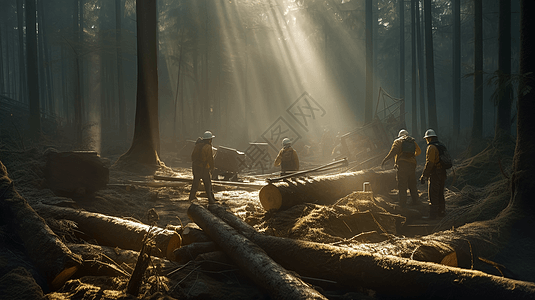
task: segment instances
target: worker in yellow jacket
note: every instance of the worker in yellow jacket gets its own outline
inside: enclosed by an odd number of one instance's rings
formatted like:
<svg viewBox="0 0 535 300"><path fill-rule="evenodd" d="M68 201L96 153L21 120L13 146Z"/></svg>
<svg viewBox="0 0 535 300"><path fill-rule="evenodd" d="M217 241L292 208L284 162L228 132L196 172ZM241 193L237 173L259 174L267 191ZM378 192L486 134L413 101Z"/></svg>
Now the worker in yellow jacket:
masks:
<svg viewBox="0 0 535 300"><path fill-rule="evenodd" d="M201 178L202 179L209 202L210 203L215 203L215 199L212 190L211 178L214 167L214 161L212 149L212 140L215 136L210 131L206 131L203 136L198 138L191 156L192 162L193 181L189 196L189 200L196 200L196 193L200 183Z"/></svg>
<svg viewBox="0 0 535 300"><path fill-rule="evenodd" d="M288 138L284 138L282 142L283 147L279 152L274 162L274 166L281 166L281 175L285 175L299 170L299 161L297 153L291 146L291 140Z"/></svg>
<svg viewBox="0 0 535 300"><path fill-rule="evenodd" d="M429 219L436 219L438 215L441 217L445 215L445 199L444 194L445 182L447 178L447 170L440 164L440 153L437 145L439 145L438 138L434 130L429 128L426 132L424 137L427 143L426 158L426 163L420 179L423 184L429 178L428 189L428 193L430 204L430 210Z"/></svg>
<svg viewBox="0 0 535 300"><path fill-rule="evenodd" d="M420 203L417 187L416 174L416 168L417 162L415 157L421 154L421 150L413 137L409 136L408 130L402 129L398 134L398 138L393 143L390 151L383 160L381 166L383 167L386 162L394 157L395 167L397 170L396 177L398 185L398 196L400 205L403 206L407 204L407 187L410 191L413 206Z"/></svg>

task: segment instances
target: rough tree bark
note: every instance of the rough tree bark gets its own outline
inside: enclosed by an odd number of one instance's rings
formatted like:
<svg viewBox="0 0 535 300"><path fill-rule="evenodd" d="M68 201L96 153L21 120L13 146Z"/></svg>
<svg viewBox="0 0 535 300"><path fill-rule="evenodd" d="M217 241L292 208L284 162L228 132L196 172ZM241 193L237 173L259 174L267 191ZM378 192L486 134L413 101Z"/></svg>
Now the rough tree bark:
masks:
<svg viewBox="0 0 535 300"><path fill-rule="evenodd" d="M474 61L475 65L474 72L474 106L473 115L472 138L476 140L482 138L483 130L483 23L482 0L474 0Z"/></svg>
<svg viewBox="0 0 535 300"><path fill-rule="evenodd" d="M8 223L21 239L26 252L43 277L47 280L49 287L53 290L60 288L77 270L81 264L81 259L70 251L52 231L46 223L18 193L13 186L13 182L9 178L5 167L0 161L0 213L3 222Z"/></svg>
<svg viewBox="0 0 535 300"><path fill-rule="evenodd" d="M40 135L41 126L40 117L39 83L38 77L37 54L37 44L36 21L36 4L35 0L28 0L26 3L26 38L27 72L29 107L30 114L29 117L29 128L31 137L37 139Z"/></svg>
<svg viewBox="0 0 535 300"><path fill-rule="evenodd" d="M417 65L416 58L416 5L416 0L412 0L410 5L411 9L411 60L412 64L411 75L411 89L412 103L411 107L412 117L412 132L414 136L419 136L418 132L417 111L417 73L416 69Z"/></svg>
<svg viewBox="0 0 535 300"><path fill-rule="evenodd" d="M354 191L361 190L364 182L370 182L371 187L374 192L386 194L392 189L397 186L396 179L396 171L392 170L376 172L372 170L364 170L362 171L325 176L317 176L313 178L295 178L266 185L260 190L259 195L260 201L265 210L278 209L285 209L297 204L308 203L331 204Z"/></svg>
<svg viewBox="0 0 535 300"><path fill-rule="evenodd" d="M403 127L406 127L405 122L405 20L404 16L405 8L404 0L399 0L400 27L400 97L403 101L400 107L400 113L401 123Z"/></svg>
<svg viewBox="0 0 535 300"><path fill-rule="evenodd" d="M460 60L461 56L461 36L460 5L460 0L453 0L453 39L453 53L452 57L453 81L453 136L459 136L460 131L461 97L461 64Z"/></svg>
<svg viewBox="0 0 535 300"><path fill-rule="evenodd" d="M220 219L216 217L205 208L196 204L192 204L188 210L188 216L198 224L213 240L234 262L246 274L257 284L268 291L274 299L327 299L300 279L295 277L267 256L265 252L256 245L240 234L234 229Z"/></svg>
<svg viewBox="0 0 535 300"><path fill-rule="evenodd" d="M426 67L427 83L428 105L428 117L429 127L435 129L433 130L438 130L438 126L436 106L435 84L434 65L433 33L432 30L432 11L431 0L424 0L425 26L425 51Z"/></svg>
<svg viewBox="0 0 535 300"><path fill-rule="evenodd" d="M500 140L510 135L511 129L511 117L512 95L512 90L510 81L511 65L511 0L499 0L499 14L498 37L498 88L497 115L495 131L495 140L501 141Z"/></svg>
<svg viewBox="0 0 535 300"><path fill-rule="evenodd" d="M174 258L173 251L181 246L181 237L174 231L164 229L157 227L152 227L145 224L127 220L121 218L95 213L67 208L58 207L47 205L35 205L34 208L40 215L46 218L63 219L71 220L76 222L78 230L86 234L82 238L92 238L98 241L99 244L104 245L139 251L141 248L143 239L150 229L154 237L156 248L152 254L159 257L163 257Z"/></svg>

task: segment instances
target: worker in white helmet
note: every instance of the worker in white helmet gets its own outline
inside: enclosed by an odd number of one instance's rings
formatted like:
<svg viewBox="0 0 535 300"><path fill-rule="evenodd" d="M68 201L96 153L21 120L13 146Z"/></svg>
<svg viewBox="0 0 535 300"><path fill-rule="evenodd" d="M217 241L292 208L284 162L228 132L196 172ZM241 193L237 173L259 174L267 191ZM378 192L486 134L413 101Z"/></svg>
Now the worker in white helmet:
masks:
<svg viewBox="0 0 535 300"><path fill-rule="evenodd" d="M409 189L411 196L411 204L415 205L420 203L417 187L416 174L416 170L417 162L415 157L421 154L421 150L414 138L410 136L408 130L403 129L398 132L398 138L393 143L390 151L382 162L381 167L383 167L386 162L392 158L394 158L395 167L397 170L396 177L398 185L398 194L399 204L404 207L407 203L407 188Z"/></svg>
<svg viewBox="0 0 535 300"><path fill-rule="evenodd" d="M281 166L281 176L289 173L294 172L299 170L299 161L297 153L291 146L291 140L288 138L284 138L282 142L283 147L279 152L274 162L274 166Z"/></svg>
<svg viewBox="0 0 535 300"><path fill-rule="evenodd" d="M201 179L202 179L209 202L210 203L215 203L215 199L212 190L211 178L214 167L214 161L212 149L212 140L215 136L209 131L205 131L203 136L198 138L191 156L192 162L193 181L189 196L189 200L196 200L196 193Z"/></svg>

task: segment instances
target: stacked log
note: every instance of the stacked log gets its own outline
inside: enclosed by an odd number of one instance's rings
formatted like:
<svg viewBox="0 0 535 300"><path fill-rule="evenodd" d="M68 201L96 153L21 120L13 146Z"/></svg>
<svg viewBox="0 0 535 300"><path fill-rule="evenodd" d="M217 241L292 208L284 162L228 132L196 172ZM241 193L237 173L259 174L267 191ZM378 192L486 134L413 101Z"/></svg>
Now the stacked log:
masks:
<svg viewBox="0 0 535 300"><path fill-rule="evenodd" d="M22 241L27 254L37 269L47 281L51 290L55 290L61 287L77 270L81 264L81 258L72 253L69 249L47 225L44 219L39 216L19 193L15 189L13 183L8 176L5 166L0 161L0 211L2 223L9 225Z"/></svg>
<svg viewBox="0 0 535 300"><path fill-rule="evenodd" d="M153 235L156 247L151 255L159 257L166 257L170 259L174 258L173 251L181 246L181 237L177 232L147 225L145 224L107 215L68 208L64 208L41 204L34 206L35 210L42 216L46 218L65 219L73 221L77 223L77 229L85 234L82 238L91 238L96 240L101 245L109 246L138 251L142 248L144 236L149 232Z"/></svg>
<svg viewBox="0 0 535 300"><path fill-rule="evenodd" d="M263 187L259 193L259 198L262 205L265 210L271 210L286 209L297 204L308 203L314 203L327 205L332 204L339 199L353 192L362 190L364 182L369 182L372 190L376 193L387 193L396 186L396 170L381 171L377 172L370 169L355 172L345 173L334 175L309 177L305 178L289 178L282 181L271 183Z"/></svg>

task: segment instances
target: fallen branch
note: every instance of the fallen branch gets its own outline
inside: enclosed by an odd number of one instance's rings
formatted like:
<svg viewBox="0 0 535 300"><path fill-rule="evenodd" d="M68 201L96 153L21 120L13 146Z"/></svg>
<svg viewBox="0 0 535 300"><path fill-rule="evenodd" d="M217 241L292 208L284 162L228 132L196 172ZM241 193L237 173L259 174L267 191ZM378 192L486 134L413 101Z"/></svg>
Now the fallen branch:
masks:
<svg viewBox="0 0 535 300"><path fill-rule="evenodd" d="M109 246L139 251L141 250L142 241L145 235L150 230L151 226L141 223L135 222L117 217L68 208L59 207L40 204L33 208L42 216L48 218L72 220L77 223L78 229L91 238L97 240L99 244ZM160 228L155 228L151 231L154 237L156 247L152 254L159 257L166 257L170 259L174 257L173 251L181 246L181 238L179 234L174 231Z"/></svg>
<svg viewBox="0 0 535 300"><path fill-rule="evenodd" d="M230 226L215 216L202 206L192 204L188 210L188 216L200 226L213 240L234 262L249 277L257 284L267 290L273 299L326 299L322 295L302 281L294 276L268 257L265 252L256 245L238 233Z"/></svg>

